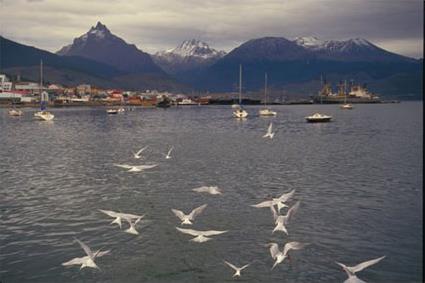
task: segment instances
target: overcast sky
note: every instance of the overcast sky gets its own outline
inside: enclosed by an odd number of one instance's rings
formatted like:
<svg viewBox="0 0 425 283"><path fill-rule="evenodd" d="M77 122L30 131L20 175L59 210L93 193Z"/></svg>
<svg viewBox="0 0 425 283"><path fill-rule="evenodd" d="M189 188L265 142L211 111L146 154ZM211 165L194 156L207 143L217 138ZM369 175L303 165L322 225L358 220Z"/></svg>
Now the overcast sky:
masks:
<svg viewBox="0 0 425 283"><path fill-rule="evenodd" d="M290 39L299 36L315 36L322 40L335 39L341 40L356 37L364 38L387 50L415 58L423 57L423 0L173 0L14 0L0 0L0 33L7 38L54 52L86 32L99 21L106 25L112 32L129 43L134 43L142 50L150 53L175 47L183 40L194 38L205 41L214 48L229 51L249 39L267 36L282 36Z"/></svg>

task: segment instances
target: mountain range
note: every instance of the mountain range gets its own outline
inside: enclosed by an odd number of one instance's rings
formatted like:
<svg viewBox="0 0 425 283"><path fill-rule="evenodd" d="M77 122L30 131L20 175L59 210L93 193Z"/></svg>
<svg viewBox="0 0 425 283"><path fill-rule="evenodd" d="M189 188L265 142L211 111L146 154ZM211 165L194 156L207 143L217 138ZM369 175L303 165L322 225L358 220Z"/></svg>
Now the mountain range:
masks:
<svg viewBox="0 0 425 283"><path fill-rule="evenodd" d="M422 97L422 72L423 60L418 60L389 52L364 39L358 38L340 41L334 40L323 41L313 37L298 37L292 40L281 37L266 37L249 40L227 53L212 48L206 43L199 40L186 40L176 47L150 55L115 35L99 21L96 26L91 27L88 32L74 39L72 43L63 47L55 54L32 47L26 46L0 37L0 69L8 74L19 74L23 77L38 78L38 60L43 59L45 66L45 76L49 80L67 85L74 85L80 83L88 83L103 87L117 87L127 89L153 89L175 91L233 91L237 89L239 74L239 65L243 65L243 91L254 91L262 89L264 73L268 73L270 89L303 97L316 93L320 89L320 76L325 76L334 83L344 80L354 80L360 83L367 83L369 89L382 95L404 97Z"/></svg>

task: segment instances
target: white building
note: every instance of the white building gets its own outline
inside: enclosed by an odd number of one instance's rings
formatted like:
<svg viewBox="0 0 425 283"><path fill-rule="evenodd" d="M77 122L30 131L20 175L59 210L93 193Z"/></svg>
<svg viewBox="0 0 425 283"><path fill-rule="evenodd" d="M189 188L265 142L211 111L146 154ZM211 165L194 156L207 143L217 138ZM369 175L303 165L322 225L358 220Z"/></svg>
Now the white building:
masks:
<svg viewBox="0 0 425 283"><path fill-rule="evenodd" d="M1 74L0 75L0 91L11 91L12 89L12 82L10 82L6 76L7 75Z"/></svg>

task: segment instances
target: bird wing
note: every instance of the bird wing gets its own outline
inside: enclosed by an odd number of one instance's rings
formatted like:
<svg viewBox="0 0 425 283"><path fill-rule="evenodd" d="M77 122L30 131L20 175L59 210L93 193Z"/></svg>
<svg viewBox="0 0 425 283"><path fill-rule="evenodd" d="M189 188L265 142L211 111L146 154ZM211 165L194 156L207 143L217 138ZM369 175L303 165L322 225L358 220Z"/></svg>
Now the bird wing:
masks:
<svg viewBox="0 0 425 283"><path fill-rule="evenodd" d="M238 269L236 266L226 261L223 262L233 269L237 271Z"/></svg>
<svg viewBox="0 0 425 283"><path fill-rule="evenodd" d="M190 220L194 220L197 215L201 214L203 210L207 207L207 204L203 204L205 205L202 205L192 210L192 211L189 215Z"/></svg>
<svg viewBox="0 0 425 283"><path fill-rule="evenodd" d="M294 215L297 211L299 207L300 203L300 201L297 201L288 211L285 219L285 223L287 223Z"/></svg>
<svg viewBox="0 0 425 283"><path fill-rule="evenodd" d="M146 146L144 147L137 152L136 155L140 155L147 147L148 149L148 146Z"/></svg>
<svg viewBox="0 0 425 283"><path fill-rule="evenodd" d="M172 151L174 147L172 146L169 150L167 154L169 156Z"/></svg>
<svg viewBox="0 0 425 283"><path fill-rule="evenodd" d="M111 217L119 217L119 213L113 211L107 210L105 210L99 209L99 211Z"/></svg>
<svg viewBox="0 0 425 283"><path fill-rule="evenodd" d="M87 257L79 257L75 258L61 264L64 266L76 265L83 264L83 263Z"/></svg>
<svg viewBox="0 0 425 283"><path fill-rule="evenodd" d="M111 250L108 250L104 251L98 250L97 252L96 250L97 256L95 257L101 257L110 253Z"/></svg>
<svg viewBox="0 0 425 283"><path fill-rule="evenodd" d="M137 215L128 213L118 213L118 217L119 216L123 218L138 219L142 219L145 215L146 214L141 215Z"/></svg>
<svg viewBox="0 0 425 283"><path fill-rule="evenodd" d="M382 260L382 259L386 257L385 256L375 259L363 262L353 267L348 267L348 269L354 273L358 272L368 267L377 263Z"/></svg>
<svg viewBox="0 0 425 283"><path fill-rule="evenodd" d="M248 267L249 266L251 265L249 264L247 264L243 266L239 269L242 270Z"/></svg>
<svg viewBox="0 0 425 283"><path fill-rule="evenodd" d="M84 243L76 238L74 239L79 243L81 247L89 257L93 259L93 253L89 247Z"/></svg>
<svg viewBox="0 0 425 283"><path fill-rule="evenodd" d="M126 164L113 164L114 166L123 168L128 169L130 169L134 167Z"/></svg>
<svg viewBox="0 0 425 283"><path fill-rule="evenodd" d="M274 243L270 243L269 246L270 244L270 253L272 258L275 259L278 253L280 252L278 248L278 244Z"/></svg>
<svg viewBox="0 0 425 283"><path fill-rule="evenodd" d="M286 255L289 251L289 250L293 249L294 250L298 250L303 248L309 244L307 243L294 242L290 242L285 244L283 254Z"/></svg>
<svg viewBox="0 0 425 283"><path fill-rule="evenodd" d="M134 167L141 170L154 168L154 167L158 166L158 164L154 164L152 165L144 165L132 166Z"/></svg>
<svg viewBox="0 0 425 283"><path fill-rule="evenodd" d="M270 134L272 133L272 123L270 123L268 128L267 133Z"/></svg>
<svg viewBox="0 0 425 283"><path fill-rule="evenodd" d="M250 205L253 207L260 208L266 207L269 207L273 205L273 201L269 200L270 201L264 201L254 205Z"/></svg>
<svg viewBox="0 0 425 283"><path fill-rule="evenodd" d="M222 234L228 232L227 230L225 231L207 230L209 231L198 231L201 232L203 236L210 236Z"/></svg>
<svg viewBox="0 0 425 283"><path fill-rule="evenodd" d="M182 228L176 227L176 229L183 233L188 234L194 236L198 236L202 234L202 232L200 231L195 230L191 229Z"/></svg>
<svg viewBox="0 0 425 283"><path fill-rule="evenodd" d="M179 219L183 221L185 216L185 215L182 211L175 209L171 209L171 210Z"/></svg>
<svg viewBox="0 0 425 283"><path fill-rule="evenodd" d="M276 210L272 204L270 207L270 208L272 212L273 216L273 218L275 221L275 223L278 217L278 214Z"/></svg>
<svg viewBox="0 0 425 283"><path fill-rule="evenodd" d="M208 187L204 186L203 186L201 187L200 187L192 189L193 191L198 192L204 192L208 191Z"/></svg>
<svg viewBox="0 0 425 283"><path fill-rule="evenodd" d="M285 193L281 195L278 199L282 202L286 202L294 195L295 191L295 189L294 189L288 193Z"/></svg>

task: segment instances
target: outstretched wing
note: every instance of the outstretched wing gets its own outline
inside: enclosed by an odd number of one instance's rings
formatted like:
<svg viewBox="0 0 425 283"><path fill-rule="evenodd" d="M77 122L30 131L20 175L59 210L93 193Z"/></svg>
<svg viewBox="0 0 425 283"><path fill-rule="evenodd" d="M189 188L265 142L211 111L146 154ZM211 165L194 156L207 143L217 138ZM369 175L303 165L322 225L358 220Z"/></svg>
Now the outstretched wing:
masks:
<svg viewBox="0 0 425 283"><path fill-rule="evenodd" d="M189 215L190 220L194 220L197 215L201 214L203 210L207 207L207 204L203 204L205 205L202 205L192 210L192 211Z"/></svg>
<svg viewBox="0 0 425 283"><path fill-rule="evenodd" d="M97 253L96 257L101 257L110 253L111 250L109 250L103 251L99 250L95 252Z"/></svg>
<svg viewBox="0 0 425 283"><path fill-rule="evenodd" d="M281 195L278 199L282 202L286 202L294 195L295 191L295 189L294 189L288 193L285 193Z"/></svg>
<svg viewBox="0 0 425 283"><path fill-rule="evenodd" d="M148 148L148 146L146 146L144 147L137 152L136 155L140 155L144 150Z"/></svg>
<svg viewBox="0 0 425 283"><path fill-rule="evenodd" d="M285 224L292 218L297 211L299 207L300 203L300 201L298 201L288 210L285 220Z"/></svg>
<svg viewBox="0 0 425 283"><path fill-rule="evenodd" d="M272 123L270 123L268 128L267 133L270 134L272 133Z"/></svg>
<svg viewBox="0 0 425 283"><path fill-rule="evenodd" d="M169 156L173 149L174 149L173 145L169 150L167 154Z"/></svg>
<svg viewBox="0 0 425 283"><path fill-rule="evenodd" d="M126 169L130 169L134 166L132 166L125 164L113 164L114 166Z"/></svg>
<svg viewBox="0 0 425 283"><path fill-rule="evenodd" d="M85 257L78 257L76 258L75 258L66 262L62 263L63 266L78 265L83 264L85 261Z"/></svg>
<svg viewBox="0 0 425 283"><path fill-rule="evenodd" d="M249 264L247 264L243 266L239 269L242 270L248 267L249 266L251 265Z"/></svg>
<svg viewBox="0 0 425 283"><path fill-rule="evenodd" d="M363 262L353 267L348 267L348 269L354 273L358 272L368 267L377 263L382 260L382 259L386 257L385 256L375 259Z"/></svg>
<svg viewBox="0 0 425 283"><path fill-rule="evenodd" d="M203 187L200 187L192 189L192 191L199 192L204 192L208 191L209 187L205 186L201 186Z"/></svg>
<svg viewBox="0 0 425 283"><path fill-rule="evenodd" d="M283 254L286 256L290 249L295 250L299 250L303 248L308 245L309 245L309 243L291 242L285 244Z"/></svg>
<svg viewBox="0 0 425 283"><path fill-rule="evenodd" d="M143 165L133 166L136 168L141 170L154 168L155 167L159 165L157 164L153 164L151 165Z"/></svg>
<svg viewBox="0 0 425 283"><path fill-rule="evenodd" d="M111 217L119 217L119 214L116 212L108 210L105 210L99 209L99 211Z"/></svg>
<svg viewBox="0 0 425 283"><path fill-rule="evenodd" d="M223 262L228 265L230 267L236 271L239 269L234 265L226 261Z"/></svg>
<svg viewBox="0 0 425 283"><path fill-rule="evenodd" d="M176 227L176 229L183 233L188 234L194 236L199 236L201 233L201 231L194 230L192 229L188 229Z"/></svg>
<svg viewBox="0 0 425 283"><path fill-rule="evenodd" d="M276 243L272 243L268 244L270 245L270 253L272 258L275 259L278 253L280 252L278 248L278 244Z"/></svg>
<svg viewBox="0 0 425 283"><path fill-rule="evenodd" d="M182 211L175 209L171 209L171 210L179 219L183 221L185 216L185 215Z"/></svg>
<svg viewBox="0 0 425 283"><path fill-rule="evenodd" d="M270 207L270 208L272 212L273 216L273 219L276 221L279 215L278 214L276 210L272 204Z"/></svg>
<svg viewBox="0 0 425 283"><path fill-rule="evenodd" d="M79 243L81 247L89 257L93 259L94 257L94 255L90 248L84 243L76 238L74 239Z"/></svg>
<svg viewBox="0 0 425 283"><path fill-rule="evenodd" d="M269 207L273 205L273 201L269 200L270 201L264 201L254 205L250 205L253 207L260 208Z"/></svg>
<svg viewBox="0 0 425 283"><path fill-rule="evenodd" d="M228 232L227 230L225 231L218 231L214 230L211 230L207 231L198 231L201 232L203 236L210 236L222 234Z"/></svg>

